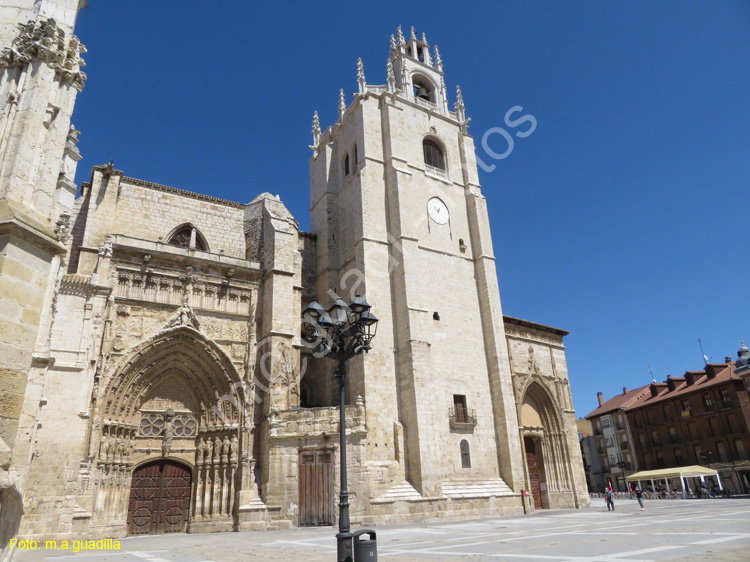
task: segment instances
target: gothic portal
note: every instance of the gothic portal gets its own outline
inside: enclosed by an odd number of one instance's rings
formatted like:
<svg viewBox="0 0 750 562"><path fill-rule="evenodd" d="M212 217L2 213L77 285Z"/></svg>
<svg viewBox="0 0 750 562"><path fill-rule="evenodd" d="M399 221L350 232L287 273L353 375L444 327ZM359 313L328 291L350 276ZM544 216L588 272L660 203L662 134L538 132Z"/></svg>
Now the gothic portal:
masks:
<svg viewBox="0 0 750 562"><path fill-rule="evenodd" d="M531 490L536 507L575 507L587 503L561 330L502 315L487 211L460 89L450 97L439 50L414 32L392 36L384 84L368 84L361 60L353 99L340 92L338 121L323 130L315 114L310 165L311 233L302 232L281 200L265 192L246 205L129 177L111 165L95 166L74 200L77 133L68 120L85 75L77 71L82 46L72 35L79 0L7 0L21 10L0 10L3 49L0 61L5 109L2 130L12 132L2 156L0 203L8 219L0 225L2 290L20 315L6 319L17 333L1 342L5 389L16 406L2 411L2 537L61 539L335 524L338 480L338 417L332 362L314 357L302 338L300 312L313 298L327 303L329 291L348 299L363 293L380 319L376 344L370 353L351 360L346 415L352 519L367 523L522 513L522 490ZM12 172L28 161L38 163L34 178Z"/></svg>

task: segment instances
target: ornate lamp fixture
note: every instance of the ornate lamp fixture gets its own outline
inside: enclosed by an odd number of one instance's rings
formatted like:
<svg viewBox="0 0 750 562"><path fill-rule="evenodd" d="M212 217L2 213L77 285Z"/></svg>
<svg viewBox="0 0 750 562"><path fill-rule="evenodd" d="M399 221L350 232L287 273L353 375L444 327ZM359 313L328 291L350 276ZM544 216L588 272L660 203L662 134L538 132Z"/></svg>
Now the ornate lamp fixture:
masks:
<svg viewBox="0 0 750 562"><path fill-rule="evenodd" d="M338 370L335 376L339 379L340 397L340 477L339 532L336 536L337 540L337 562L352 562L353 536L350 525L346 465L346 436L345 395L346 361L352 357L368 352L371 348L371 342L376 333L378 320L370 311L371 307L362 296L357 295L348 305L343 299L337 298L327 311L317 301L313 301L303 310L303 339L313 347L313 354L317 357L328 357L338 361Z"/></svg>

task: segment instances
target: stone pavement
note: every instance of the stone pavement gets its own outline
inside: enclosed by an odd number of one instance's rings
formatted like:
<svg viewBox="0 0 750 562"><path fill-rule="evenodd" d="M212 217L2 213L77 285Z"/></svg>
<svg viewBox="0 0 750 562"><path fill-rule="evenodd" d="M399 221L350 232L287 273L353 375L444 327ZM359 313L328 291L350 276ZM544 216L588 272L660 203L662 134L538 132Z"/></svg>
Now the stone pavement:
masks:
<svg viewBox="0 0 750 562"><path fill-rule="evenodd" d="M741 498L702 500L660 500L647 502L645 511L641 513L635 500L618 500L615 512L607 512L603 499L596 499L588 509L538 512L530 515L467 521L437 521L418 525L377 527L379 559L397 562L455 561L560 561L564 562L621 561L636 562L673 560L700 561L750 561L750 498ZM45 552L41 550L16 552L15 562L34 562L47 559L56 562L205 562L286 561L335 562L335 529L326 527L241 533L187 534L126 538L120 541L120 551Z"/></svg>

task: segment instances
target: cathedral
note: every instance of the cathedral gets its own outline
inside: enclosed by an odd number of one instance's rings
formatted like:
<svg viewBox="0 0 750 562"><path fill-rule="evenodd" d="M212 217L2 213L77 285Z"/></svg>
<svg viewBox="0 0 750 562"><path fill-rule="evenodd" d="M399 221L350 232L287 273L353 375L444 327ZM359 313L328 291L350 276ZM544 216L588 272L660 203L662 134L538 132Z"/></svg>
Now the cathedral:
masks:
<svg viewBox="0 0 750 562"><path fill-rule="evenodd" d="M73 34L76 17L86 0L5 0L0 8L0 315L0 539L6 552L10 537L45 539L114 538L140 534L248 530L335 524L337 520L339 411L335 361L315 355L303 335L302 311L314 300L323 304L365 296L379 320L371 351L348 360L345 418L352 523L361 525L516 514L538 509L584 507L588 503L565 357L564 330L506 316L502 312L486 202L479 183L474 147L459 87L451 107L439 49L413 31L392 35L384 84L369 84L360 59L353 96L340 92L337 121L324 129L314 114L310 166L310 232L303 232L280 198L263 192L244 204L130 177L110 164L93 167L89 181L75 185L78 132L70 123L77 93L84 87L83 46Z"/></svg>

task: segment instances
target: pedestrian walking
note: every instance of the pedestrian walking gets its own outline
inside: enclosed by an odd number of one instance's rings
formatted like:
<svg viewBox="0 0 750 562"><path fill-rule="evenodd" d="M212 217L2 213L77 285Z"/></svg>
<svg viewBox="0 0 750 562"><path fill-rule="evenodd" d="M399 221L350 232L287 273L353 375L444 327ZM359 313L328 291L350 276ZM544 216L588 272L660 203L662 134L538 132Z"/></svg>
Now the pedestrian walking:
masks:
<svg viewBox="0 0 750 562"><path fill-rule="evenodd" d="M612 488L609 488L605 489L605 497L608 510L609 511L613 511L615 510L614 501L614 496Z"/></svg>
<svg viewBox="0 0 750 562"><path fill-rule="evenodd" d="M636 487L635 489L636 497L640 507L640 510L643 511L645 510L644 506L643 491L639 488L641 487Z"/></svg>

